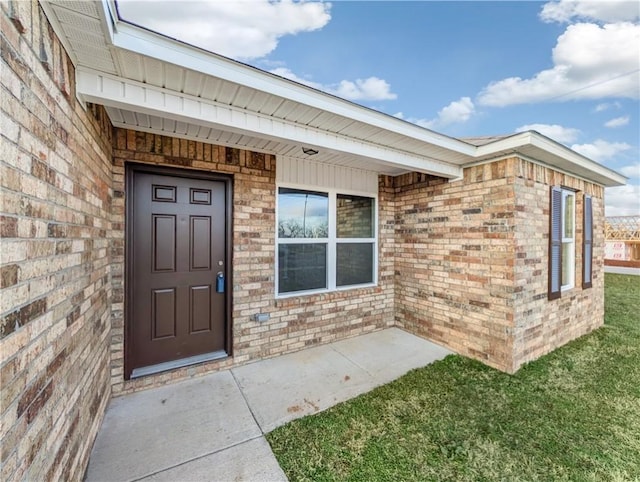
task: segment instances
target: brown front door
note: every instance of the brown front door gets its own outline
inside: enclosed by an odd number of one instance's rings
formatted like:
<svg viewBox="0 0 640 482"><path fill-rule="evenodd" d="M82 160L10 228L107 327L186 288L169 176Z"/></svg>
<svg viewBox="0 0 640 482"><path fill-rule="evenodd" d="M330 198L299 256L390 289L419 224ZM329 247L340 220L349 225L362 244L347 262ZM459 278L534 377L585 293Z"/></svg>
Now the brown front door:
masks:
<svg viewBox="0 0 640 482"><path fill-rule="evenodd" d="M128 305L127 376L136 377L225 356L229 350L227 323L229 283L228 268L229 180L224 178L192 178L192 173L168 169L130 166L128 178L128 287Z"/></svg>

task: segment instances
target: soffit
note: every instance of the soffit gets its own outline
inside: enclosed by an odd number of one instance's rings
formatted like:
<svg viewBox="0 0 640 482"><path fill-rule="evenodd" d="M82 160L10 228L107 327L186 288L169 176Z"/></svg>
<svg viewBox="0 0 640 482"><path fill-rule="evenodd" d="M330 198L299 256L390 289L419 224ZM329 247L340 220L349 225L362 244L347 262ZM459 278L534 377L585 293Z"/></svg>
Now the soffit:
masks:
<svg viewBox="0 0 640 482"><path fill-rule="evenodd" d="M416 170L447 177L458 177L462 174L459 166L472 160L468 154L445 146L451 145L464 148L464 144L454 139L422 129L428 137L433 136L441 145L436 145L369 123L332 112L288 98L169 62L164 59L142 54L117 45L114 40L118 26L109 22L109 3L59 0L42 2L45 10L76 66L116 76L183 95L241 109L247 112L282 120L292 125L301 126L355 140L365 146L377 148L379 152L388 154L387 158L375 159L352 152L341 152L335 149L319 148L320 153L313 157L314 161L331 162L352 167L378 169L381 173L396 175ZM241 142L235 146L277 154L286 153L291 156L302 148L301 143L284 137L276 140L252 132L226 133L196 120L181 119L181 123L148 114L128 105L126 109L95 97L87 100L105 105L114 125L167 135L172 135L232 145L235 140ZM366 114L368 110L339 99L334 99L346 113L355 107ZM121 30L151 36L156 34L122 23ZM307 87L269 75L280 88L289 82L294 90ZM398 159L409 158L413 161L405 166ZM257 75L265 76L264 72L253 69ZM374 118L384 114L370 112ZM397 119L390 118L393 122L404 123ZM168 41L158 35L158 41Z"/></svg>
<svg viewBox="0 0 640 482"><path fill-rule="evenodd" d="M322 149L317 155L309 156L304 155L299 144L268 139L235 132L225 129L219 129L158 116L112 107L106 107L107 111L113 123L117 127L181 138L278 155L286 157L342 166L362 170L375 171L381 174L395 176L408 172L406 169L374 159L362 156L350 155L328 149Z"/></svg>

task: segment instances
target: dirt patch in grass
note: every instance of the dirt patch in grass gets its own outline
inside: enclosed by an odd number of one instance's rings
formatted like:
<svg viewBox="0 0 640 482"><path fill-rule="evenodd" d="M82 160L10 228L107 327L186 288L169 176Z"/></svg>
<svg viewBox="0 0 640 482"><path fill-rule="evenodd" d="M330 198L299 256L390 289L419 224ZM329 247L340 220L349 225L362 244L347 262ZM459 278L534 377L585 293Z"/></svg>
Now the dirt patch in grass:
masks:
<svg viewBox="0 0 640 482"><path fill-rule="evenodd" d="M445 480L457 481L498 480L522 481L573 480L589 481L614 480L640 480L640 277L606 274L606 314L604 327L524 367L515 375L507 375L460 356L450 356L425 368L415 370L398 380L322 413L295 421L270 433L267 437L280 464L291 481L352 481Z"/></svg>

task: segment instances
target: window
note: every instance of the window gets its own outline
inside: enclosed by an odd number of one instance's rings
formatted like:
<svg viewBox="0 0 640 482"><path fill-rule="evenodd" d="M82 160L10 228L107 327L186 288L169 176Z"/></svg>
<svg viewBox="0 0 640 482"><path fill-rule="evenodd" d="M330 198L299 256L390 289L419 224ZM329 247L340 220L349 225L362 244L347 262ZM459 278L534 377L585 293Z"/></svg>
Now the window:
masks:
<svg viewBox="0 0 640 482"><path fill-rule="evenodd" d="M277 218L277 291L279 295L284 295L335 290L350 287L375 284L376 267L376 218L374 198L327 191L323 192L280 187L278 191Z"/></svg>
<svg viewBox="0 0 640 482"><path fill-rule="evenodd" d="M549 295L549 299L555 299L560 297L561 291L573 288L575 283L575 203L576 195L574 191L554 186L551 190L550 225Z"/></svg>
<svg viewBox="0 0 640 482"><path fill-rule="evenodd" d="M593 234L593 223L592 200L591 196L585 194L584 198L583 211L584 216L583 225L583 271L582 288L592 288L592 274L593 252L592 248Z"/></svg>

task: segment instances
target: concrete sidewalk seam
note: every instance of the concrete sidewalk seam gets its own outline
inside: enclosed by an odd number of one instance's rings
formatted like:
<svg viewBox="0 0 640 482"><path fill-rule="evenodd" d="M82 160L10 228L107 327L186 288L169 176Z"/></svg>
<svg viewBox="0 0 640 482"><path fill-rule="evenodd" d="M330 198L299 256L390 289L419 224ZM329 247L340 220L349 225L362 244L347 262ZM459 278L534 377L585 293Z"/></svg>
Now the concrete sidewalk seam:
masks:
<svg viewBox="0 0 640 482"><path fill-rule="evenodd" d="M335 346L331 345L330 344L330 348L340 355L349 362L364 371L370 378L374 378L374 374L372 373L364 367L359 364L355 361L350 358L345 354L337 349Z"/></svg>
<svg viewBox="0 0 640 482"><path fill-rule="evenodd" d="M226 446L222 448L209 453L204 454L168 467L146 474L140 477L128 480L127 482L138 482L143 481L148 478L153 476L170 470L190 463L222 452L246 443L258 439L263 438L264 435L261 431L261 434L251 438Z"/></svg>
<svg viewBox="0 0 640 482"><path fill-rule="evenodd" d="M235 374L234 369L230 369L229 371L248 409L256 425L260 431L263 437L265 433L256 416L254 412L253 408L249 402Z"/></svg>

